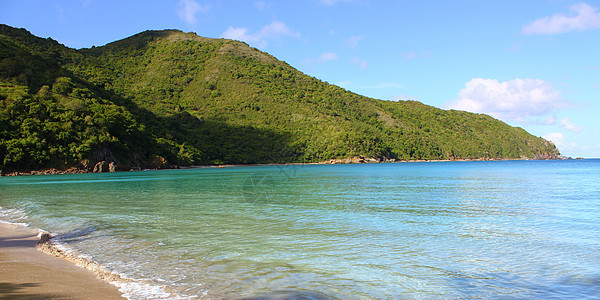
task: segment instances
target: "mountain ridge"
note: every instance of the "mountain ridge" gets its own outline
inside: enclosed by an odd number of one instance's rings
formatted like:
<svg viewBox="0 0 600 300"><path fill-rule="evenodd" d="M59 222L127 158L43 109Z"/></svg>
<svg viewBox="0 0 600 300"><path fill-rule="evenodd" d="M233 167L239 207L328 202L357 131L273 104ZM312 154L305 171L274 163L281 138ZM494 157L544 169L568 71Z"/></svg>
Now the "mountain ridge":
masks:
<svg viewBox="0 0 600 300"><path fill-rule="evenodd" d="M375 157L383 159L414 160L555 158L561 155L552 143L486 115L440 109L414 101L384 101L361 96L302 73L286 63L239 41L207 38L177 30L146 31L102 46L76 50L64 46L53 40L36 37L25 30L0 24L0 125L0 169L8 170L79 167L88 169L99 161L116 161L124 168L165 167L173 165L313 162L352 157ZM32 113L32 107L44 107L44 113Z"/></svg>

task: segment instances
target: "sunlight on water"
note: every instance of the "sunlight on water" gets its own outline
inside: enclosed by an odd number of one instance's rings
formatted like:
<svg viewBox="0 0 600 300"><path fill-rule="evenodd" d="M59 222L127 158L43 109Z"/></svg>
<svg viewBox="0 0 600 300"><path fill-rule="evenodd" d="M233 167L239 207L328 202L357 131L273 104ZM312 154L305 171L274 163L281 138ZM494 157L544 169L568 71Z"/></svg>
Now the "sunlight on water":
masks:
<svg viewBox="0 0 600 300"><path fill-rule="evenodd" d="M471 298L599 298L600 270L600 160L579 161L539 161L280 166L190 169L184 170L0 178L0 218L5 221L22 222L60 234L59 241L88 255L98 262L127 276L167 286L178 295L224 298L310 299Z"/></svg>

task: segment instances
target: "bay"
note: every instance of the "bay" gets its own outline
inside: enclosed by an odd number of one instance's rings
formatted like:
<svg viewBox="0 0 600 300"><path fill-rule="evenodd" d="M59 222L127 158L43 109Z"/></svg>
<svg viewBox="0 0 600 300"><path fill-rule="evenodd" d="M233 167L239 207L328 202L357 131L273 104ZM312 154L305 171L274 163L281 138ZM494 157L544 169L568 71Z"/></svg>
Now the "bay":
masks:
<svg viewBox="0 0 600 300"><path fill-rule="evenodd" d="M0 220L28 225L56 233L60 243L119 273L145 284L145 288L128 291L132 299L160 298L295 299L435 299L458 298L548 298L599 299L600 292L600 159L557 161L435 162L347 165L296 165L211 168L94 174L12 177L0 177Z"/></svg>

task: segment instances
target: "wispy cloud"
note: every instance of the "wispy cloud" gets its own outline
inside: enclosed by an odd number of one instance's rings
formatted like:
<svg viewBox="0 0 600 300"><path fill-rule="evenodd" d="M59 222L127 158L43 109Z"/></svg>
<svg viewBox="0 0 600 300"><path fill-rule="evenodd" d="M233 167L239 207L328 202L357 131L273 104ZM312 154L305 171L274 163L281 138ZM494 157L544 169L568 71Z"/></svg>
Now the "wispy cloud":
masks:
<svg viewBox="0 0 600 300"><path fill-rule="evenodd" d="M205 12L209 10L209 6L200 5L199 3L194 0L179 0L177 6L177 13L179 18L183 20L190 25L193 25L197 23L197 14L200 12Z"/></svg>
<svg viewBox="0 0 600 300"><path fill-rule="evenodd" d="M299 37L299 34L291 30L285 23L278 21L273 22L264 26L258 31L253 33L249 32L247 28L243 27L229 27L226 31L221 34L221 37L225 38L238 40L248 42L249 44L253 44L259 47L263 48L267 46L267 40L281 38L285 36Z"/></svg>
<svg viewBox="0 0 600 300"><path fill-rule="evenodd" d="M323 53L316 59L312 58L308 58L304 60L304 64L310 65L319 64L325 63L331 61L339 59L337 53L331 52L325 52L327 53Z"/></svg>
<svg viewBox="0 0 600 300"><path fill-rule="evenodd" d="M334 5L338 3L349 2L354 2L357 0L318 0L319 3L326 6L330 6Z"/></svg>
<svg viewBox="0 0 600 300"><path fill-rule="evenodd" d="M58 17L61 22L65 20L65 9L61 6L57 4L55 4L55 6L57 9L58 13Z"/></svg>
<svg viewBox="0 0 600 300"><path fill-rule="evenodd" d="M352 36L346 40L346 44L351 48L356 48L360 42L363 38L362 36Z"/></svg>
<svg viewBox="0 0 600 300"><path fill-rule="evenodd" d="M516 79L502 82L492 79L475 78L466 83L465 87L459 93L458 99L452 101L446 104L444 108L462 110L473 112L489 114L497 118L505 120L512 120L522 122L531 117L541 116L555 110L570 107L568 101L561 96L561 92L554 89L553 85L542 80L536 79Z"/></svg>
<svg viewBox="0 0 600 300"><path fill-rule="evenodd" d="M93 0L81 0L81 2L84 8L85 7L89 7L90 5L91 3L92 5Z"/></svg>
<svg viewBox="0 0 600 300"><path fill-rule="evenodd" d="M352 63L356 65L362 69L366 69L368 65L368 61L366 60L362 60L358 57L351 57L350 60Z"/></svg>
<svg viewBox="0 0 600 300"><path fill-rule="evenodd" d="M325 62L333 60L335 60L339 57L338 56L337 54L332 52L327 52L329 53L325 53L321 54L318 60L321 62Z"/></svg>
<svg viewBox="0 0 600 300"><path fill-rule="evenodd" d="M558 14L538 19L522 28L522 33L527 34L552 35L575 31L582 31L600 28L600 13L598 13L596 8L590 6L584 3L582 3L571 6L570 9L575 15L568 16L564 14Z"/></svg>
<svg viewBox="0 0 600 300"><path fill-rule="evenodd" d="M254 1L254 6L259 10L263 10L267 8L270 8L271 4L264 1L256 1L255 3Z"/></svg>
<svg viewBox="0 0 600 300"><path fill-rule="evenodd" d="M583 128L572 123L571 122L569 118L563 118L560 122L559 124L564 128L570 131L576 132L578 133L582 131L583 129Z"/></svg>
<svg viewBox="0 0 600 300"><path fill-rule="evenodd" d="M538 120L534 122L537 124L542 125L552 125L556 124L557 118L555 115L551 115L542 120Z"/></svg>

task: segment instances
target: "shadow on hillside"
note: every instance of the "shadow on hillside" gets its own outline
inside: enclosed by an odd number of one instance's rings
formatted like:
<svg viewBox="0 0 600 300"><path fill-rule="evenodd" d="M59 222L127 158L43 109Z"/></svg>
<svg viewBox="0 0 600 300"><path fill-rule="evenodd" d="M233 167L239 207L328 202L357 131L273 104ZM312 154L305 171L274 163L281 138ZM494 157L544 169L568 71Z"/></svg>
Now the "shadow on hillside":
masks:
<svg viewBox="0 0 600 300"><path fill-rule="evenodd" d="M157 122L167 125L161 129L161 135L166 136L178 142L193 146L201 150L203 154L203 164L244 164L267 163L282 163L294 161L303 154L289 146L291 138L289 134L283 134L260 128L249 126L233 126L221 121L206 119L199 119L184 111L168 117L157 117Z"/></svg>
<svg viewBox="0 0 600 300"><path fill-rule="evenodd" d="M100 161L118 161L125 167L156 167L152 164L158 160L164 165L281 163L295 161L301 156L301 150L291 149L289 135L251 126L234 126L219 120L199 119L185 111L169 113L165 116L159 115L139 105L132 100L105 88L104 83L95 84L63 67L65 63L87 63L74 50L65 48L55 42L44 39L28 39L28 33L21 30L1 27L2 30L14 31L13 34L22 36L23 46L1 41L8 58L3 61L0 75L28 86L31 95L35 94L45 85L52 87L60 76L72 78L72 88L86 88L93 92L93 97L103 98L107 102L124 107L131 112L137 122L143 125L143 129L135 132L112 128L110 134L118 139L118 142L108 142L95 146L89 158L92 165ZM139 45L120 44L118 41L114 46L138 47ZM143 40L150 37L141 33L139 38ZM86 52L95 53L92 48Z"/></svg>
<svg viewBox="0 0 600 300"><path fill-rule="evenodd" d="M125 107L133 114L137 122L145 126L143 137L131 137L123 136L123 141L130 146L127 150L112 149L115 155L126 165L144 168L156 168L151 159L157 156L163 157L169 165L249 164L266 163L285 163L297 161L302 155L302 149L290 147L291 135L251 126L230 125L220 120L198 118L185 111L162 116L140 106L136 103L112 92L86 82L89 87L94 89L115 104ZM102 154L98 155L98 150L94 155L94 161L108 160ZM182 158L187 155L191 157L188 161Z"/></svg>
<svg viewBox="0 0 600 300"><path fill-rule="evenodd" d="M129 151L125 152L114 149L115 154L120 155L125 164L143 168L148 167L152 168L157 167L151 163L153 157L160 156L165 158L168 164L176 165L245 164L270 163L282 163L295 162L303 155L302 150L297 147L291 147L291 135L272 131L267 129L250 126L231 125L220 120L197 118L186 111L182 111L162 116L140 106L131 100L100 87L94 85L80 78L77 78L104 98L109 99L113 103L127 108L135 117L136 121L145 126L145 132L143 137L132 137L129 141L125 136L123 141L130 145ZM190 149L198 150L199 154L189 161L182 161L182 153ZM107 159L95 153L94 160L99 161ZM162 140L162 144L156 141Z"/></svg>

